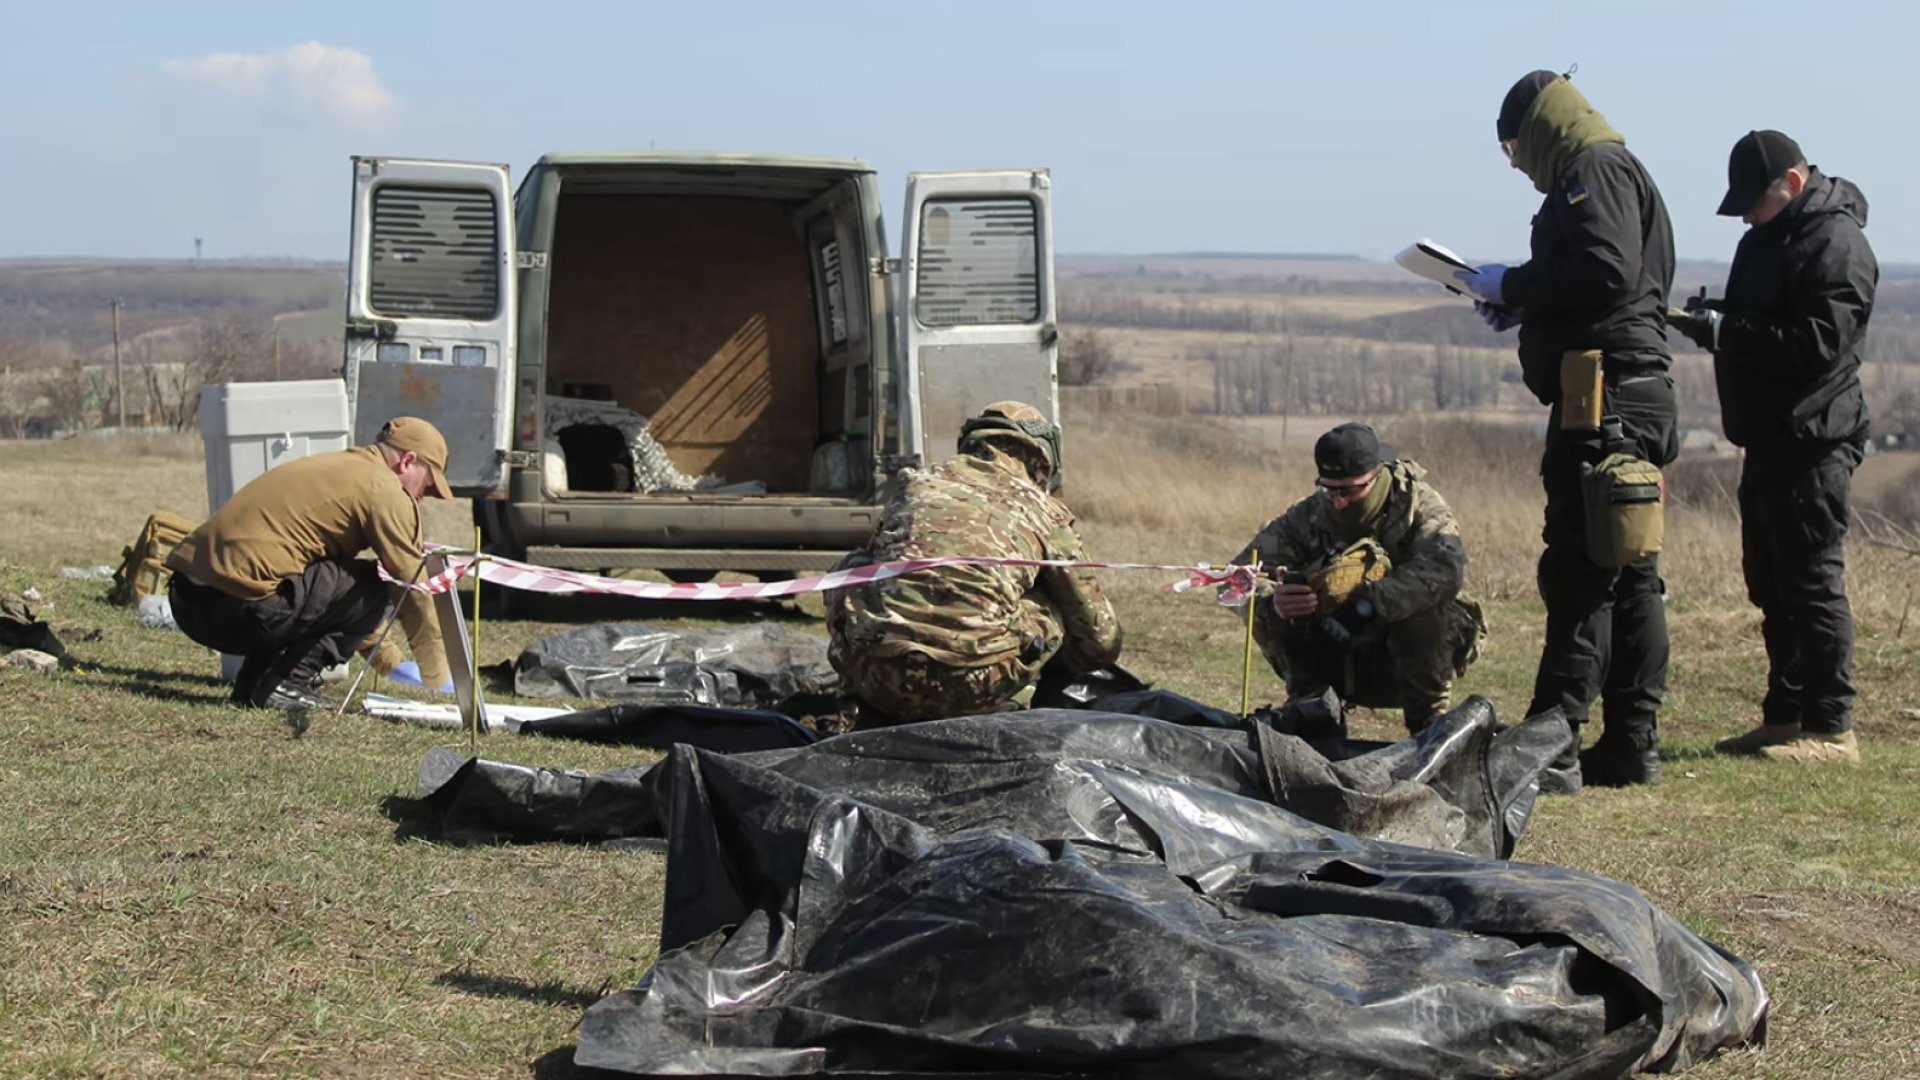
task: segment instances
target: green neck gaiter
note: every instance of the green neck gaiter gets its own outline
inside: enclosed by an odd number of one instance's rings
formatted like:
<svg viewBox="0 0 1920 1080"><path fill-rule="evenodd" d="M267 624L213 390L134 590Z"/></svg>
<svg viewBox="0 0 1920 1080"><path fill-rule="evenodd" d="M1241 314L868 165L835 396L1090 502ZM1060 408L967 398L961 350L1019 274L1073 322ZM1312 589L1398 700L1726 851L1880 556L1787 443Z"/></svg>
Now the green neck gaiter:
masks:
<svg viewBox="0 0 1920 1080"><path fill-rule="evenodd" d="M1334 514L1339 523L1348 531L1349 538L1354 538L1371 533L1386 507L1395 479L1391 473L1383 469L1367 496L1360 501L1335 510Z"/></svg>
<svg viewBox="0 0 1920 1080"><path fill-rule="evenodd" d="M1604 142L1624 144L1625 140L1564 76L1543 88L1522 123L1513 160L1542 194L1547 193L1579 152Z"/></svg>

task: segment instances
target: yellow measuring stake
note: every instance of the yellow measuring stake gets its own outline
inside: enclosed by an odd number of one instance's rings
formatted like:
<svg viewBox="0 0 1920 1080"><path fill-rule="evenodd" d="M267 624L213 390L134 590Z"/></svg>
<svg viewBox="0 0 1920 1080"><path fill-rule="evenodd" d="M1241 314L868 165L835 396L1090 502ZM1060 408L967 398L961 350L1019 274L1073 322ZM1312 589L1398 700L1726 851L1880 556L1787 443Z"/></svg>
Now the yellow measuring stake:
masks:
<svg viewBox="0 0 1920 1080"><path fill-rule="evenodd" d="M1250 688L1252 664L1252 657L1254 649L1254 628L1255 606L1259 600L1258 588L1259 565L1256 561L1252 566L1254 577L1254 585L1249 591L1246 606L1246 619L1243 664L1242 691L1240 713L1243 718L1250 713Z"/></svg>
<svg viewBox="0 0 1920 1080"><path fill-rule="evenodd" d="M474 556L476 561L472 572L472 607L473 611L472 630L469 652L471 686L477 702L484 700L480 688L481 600L481 582L478 570L478 561L481 557L481 529L476 524L474 532ZM476 705L473 723L469 725L469 744L470 756L477 751L477 737L481 714L480 706Z"/></svg>

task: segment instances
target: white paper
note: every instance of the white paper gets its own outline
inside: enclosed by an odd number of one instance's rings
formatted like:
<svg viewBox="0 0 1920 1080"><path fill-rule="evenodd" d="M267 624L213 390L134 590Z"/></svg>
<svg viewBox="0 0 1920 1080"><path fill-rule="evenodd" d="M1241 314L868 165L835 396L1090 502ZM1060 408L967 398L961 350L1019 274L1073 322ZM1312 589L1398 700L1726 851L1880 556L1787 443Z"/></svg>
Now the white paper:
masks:
<svg viewBox="0 0 1920 1080"><path fill-rule="evenodd" d="M442 729L459 730L465 727L458 705L422 702L370 692L363 699L362 708L369 715L380 719ZM567 714L577 710L558 708L495 704L490 703L485 706L489 722L487 730L515 732L522 722Z"/></svg>
<svg viewBox="0 0 1920 1080"><path fill-rule="evenodd" d="M1466 287L1455 275L1458 271L1478 269L1447 248L1430 239L1423 238L1396 254L1394 261L1406 269L1422 277L1439 284L1458 294L1482 300L1488 299Z"/></svg>

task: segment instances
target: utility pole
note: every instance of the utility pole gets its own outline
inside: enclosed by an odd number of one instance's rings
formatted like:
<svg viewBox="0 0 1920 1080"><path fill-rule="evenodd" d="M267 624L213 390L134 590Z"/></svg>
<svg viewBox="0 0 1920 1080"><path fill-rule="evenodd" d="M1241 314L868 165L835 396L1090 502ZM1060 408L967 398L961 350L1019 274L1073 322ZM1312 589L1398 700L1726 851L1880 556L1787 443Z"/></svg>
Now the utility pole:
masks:
<svg viewBox="0 0 1920 1080"><path fill-rule="evenodd" d="M273 368L275 381L279 381L281 377L281 338L279 317L275 315L272 322L273 330Z"/></svg>
<svg viewBox="0 0 1920 1080"><path fill-rule="evenodd" d="M126 409L120 343L119 314L123 301L116 297L111 302L115 396L117 412L117 423L123 434L126 426Z"/></svg>
<svg viewBox="0 0 1920 1080"><path fill-rule="evenodd" d="M203 239L196 237L194 241L195 251L194 261L198 265L202 260L202 253Z"/></svg>

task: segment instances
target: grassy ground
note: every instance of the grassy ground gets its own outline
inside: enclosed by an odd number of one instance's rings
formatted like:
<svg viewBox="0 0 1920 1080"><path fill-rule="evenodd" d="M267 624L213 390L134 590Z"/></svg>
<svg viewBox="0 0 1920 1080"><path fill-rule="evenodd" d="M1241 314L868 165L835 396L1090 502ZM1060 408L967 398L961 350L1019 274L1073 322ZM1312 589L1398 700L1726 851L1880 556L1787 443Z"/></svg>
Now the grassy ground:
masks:
<svg viewBox="0 0 1920 1080"><path fill-rule="evenodd" d="M0 671L0 1075L322 1075L567 1076L580 1010L609 989L631 986L653 961L663 869L659 856L556 846L451 848L408 837L389 800L414 793L419 760L447 736L352 716L322 720L299 739L275 719L226 707L212 657L173 634L146 630L101 600L101 584L63 578L59 569L113 562L151 509L204 510L203 470L193 440L116 444L0 445L9 498L0 511L0 589L36 588L76 664L52 677ZM1518 854L1618 876L1758 966L1776 1001L1769 1049L1719 1058L1693 1074L1705 1077L1903 1077L1920 1073L1920 729L1899 710L1920 705L1915 626L1897 634L1910 566L1886 552L1856 551L1852 573L1859 603L1862 769L1845 773L1786 770L1710 756L1710 742L1753 721L1763 667L1754 616L1740 603L1730 521L1710 506L1678 511L1669 569L1676 664L1666 723L1668 782L1656 791L1603 792L1543 804ZM1074 494L1097 556L1191 561L1223 558L1306 485L1300 452L1268 460L1238 431L1215 424L1169 424L1088 431ZM1401 444L1427 461L1461 514L1496 631L1492 648L1459 689L1489 696L1506 716L1524 705L1542 616L1529 591L1537 508L1518 444L1498 433L1405 427ZM1112 582L1129 634L1129 665L1165 686L1223 706L1240 704L1241 628L1202 596L1168 596L1156 574ZM487 621L481 660L495 664L567 621L590 617L809 620L815 605L724 610L598 605L547 610L546 621ZM646 760L634 752L492 735L481 753L531 763L599 770ZM444 540L465 537L464 509L437 507L430 526ZM1254 701L1278 697L1271 675L1256 670ZM1388 735L1392 717L1362 716L1363 734Z"/></svg>

